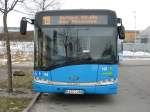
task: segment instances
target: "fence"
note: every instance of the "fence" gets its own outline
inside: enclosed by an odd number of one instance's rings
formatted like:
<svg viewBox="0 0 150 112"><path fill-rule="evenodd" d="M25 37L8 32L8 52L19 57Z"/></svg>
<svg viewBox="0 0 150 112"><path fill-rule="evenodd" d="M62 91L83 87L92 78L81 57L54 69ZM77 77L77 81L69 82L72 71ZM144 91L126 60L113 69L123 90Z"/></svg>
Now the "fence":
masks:
<svg viewBox="0 0 150 112"><path fill-rule="evenodd" d="M14 41L12 42L11 40L10 45L11 51L12 61L13 62L18 62L16 63L21 62L21 63L23 62L28 62L26 61L31 62L33 61L33 56L34 46L33 42L26 42ZM6 45L5 41L0 41L0 65L5 65L7 61L6 52Z"/></svg>
<svg viewBox="0 0 150 112"><path fill-rule="evenodd" d="M147 44L143 43L123 43L123 50L126 51L139 52L137 51L148 52L150 53L150 43Z"/></svg>
<svg viewBox="0 0 150 112"><path fill-rule="evenodd" d="M14 41L12 42L10 42L11 51L12 55L17 53L22 54L33 54L34 46L33 42L23 42L15 41L17 42ZM0 53L1 55L6 53L6 45L4 41L0 41Z"/></svg>

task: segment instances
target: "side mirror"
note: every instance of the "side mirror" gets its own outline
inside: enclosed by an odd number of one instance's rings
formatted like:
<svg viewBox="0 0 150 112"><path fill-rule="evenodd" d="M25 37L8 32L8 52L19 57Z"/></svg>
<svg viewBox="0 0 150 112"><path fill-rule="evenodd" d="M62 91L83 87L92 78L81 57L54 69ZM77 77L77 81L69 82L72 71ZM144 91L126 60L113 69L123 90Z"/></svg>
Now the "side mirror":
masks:
<svg viewBox="0 0 150 112"><path fill-rule="evenodd" d="M25 35L27 30L27 21L25 17L22 17L20 24L20 33L23 35Z"/></svg>
<svg viewBox="0 0 150 112"><path fill-rule="evenodd" d="M125 39L125 29L123 25L119 26L118 27L118 31L119 39Z"/></svg>

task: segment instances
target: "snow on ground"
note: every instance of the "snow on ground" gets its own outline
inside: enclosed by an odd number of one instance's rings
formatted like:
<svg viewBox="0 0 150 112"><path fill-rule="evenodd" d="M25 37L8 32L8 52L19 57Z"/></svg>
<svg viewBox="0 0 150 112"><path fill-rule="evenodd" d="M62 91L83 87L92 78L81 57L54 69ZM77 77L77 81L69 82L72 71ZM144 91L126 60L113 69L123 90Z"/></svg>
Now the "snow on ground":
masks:
<svg viewBox="0 0 150 112"><path fill-rule="evenodd" d="M127 51L123 51L123 56L126 57L130 56L129 57L131 56L134 57L150 57L150 53L146 52L139 51L137 52Z"/></svg>
<svg viewBox="0 0 150 112"><path fill-rule="evenodd" d="M121 60L150 60L150 53L148 52L144 52L140 51L136 52L128 51L123 51L123 59Z"/></svg>
<svg viewBox="0 0 150 112"><path fill-rule="evenodd" d="M33 42L20 42L16 41L18 42L10 42L11 51L12 57L12 63L16 63L27 62L33 61L33 56L34 46ZM7 63L6 52L6 48L5 43L4 41L0 41L0 66L3 65L5 65Z"/></svg>
<svg viewBox="0 0 150 112"><path fill-rule="evenodd" d="M16 54L16 52L32 53L33 53L34 49L33 50L34 46L34 43L32 42L10 42L10 45L12 54ZM4 54L6 52L6 48L5 43L4 41L0 41L0 54Z"/></svg>

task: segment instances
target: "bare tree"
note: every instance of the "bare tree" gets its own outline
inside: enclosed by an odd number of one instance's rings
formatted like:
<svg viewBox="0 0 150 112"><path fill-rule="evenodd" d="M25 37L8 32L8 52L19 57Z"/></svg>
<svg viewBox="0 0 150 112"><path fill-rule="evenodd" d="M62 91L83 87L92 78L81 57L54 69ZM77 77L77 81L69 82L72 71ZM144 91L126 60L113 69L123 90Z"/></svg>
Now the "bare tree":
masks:
<svg viewBox="0 0 150 112"><path fill-rule="evenodd" d="M3 22L4 32L4 36L6 40L7 57L8 74L8 92L11 92L9 93L13 92L12 79L12 71L11 56L10 43L10 39L8 34L7 19L8 13L12 11L13 9L14 11L15 6L20 3L22 3L26 0L0 0L0 11L3 15Z"/></svg>
<svg viewBox="0 0 150 112"><path fill-rule="evenodd" d="M26 0L23 5L27 12L31 13L29 14L34 14L39 11L43 11L51 9L58 9L59 8L61 3L60 4L60 0Z"/></svg>

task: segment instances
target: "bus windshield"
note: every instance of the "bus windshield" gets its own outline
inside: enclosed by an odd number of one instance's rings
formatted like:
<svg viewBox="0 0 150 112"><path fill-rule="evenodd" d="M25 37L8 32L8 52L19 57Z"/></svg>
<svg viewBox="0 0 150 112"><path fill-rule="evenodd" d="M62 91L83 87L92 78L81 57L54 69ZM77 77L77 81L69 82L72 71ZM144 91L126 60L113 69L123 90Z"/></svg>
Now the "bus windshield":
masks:
<svg viewBox="0 0 150 112"><path fill-rule="evenodd" d="M36 28L35 31L35 66L38 67L43 67L48 68L53 66L77 64L88 63L86 64L93 63L103 63L107 64L116 63L117 57L117 53L116 44L117 40L116 35L117 35L117 31L115 27L98 27L90 26L86 27L76 26L78 27L72 26L68 26L62 27L48 27Z"/></svg>

